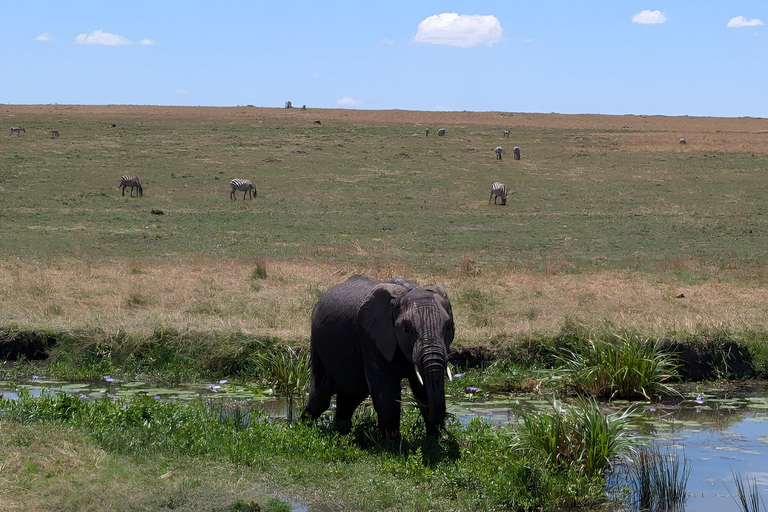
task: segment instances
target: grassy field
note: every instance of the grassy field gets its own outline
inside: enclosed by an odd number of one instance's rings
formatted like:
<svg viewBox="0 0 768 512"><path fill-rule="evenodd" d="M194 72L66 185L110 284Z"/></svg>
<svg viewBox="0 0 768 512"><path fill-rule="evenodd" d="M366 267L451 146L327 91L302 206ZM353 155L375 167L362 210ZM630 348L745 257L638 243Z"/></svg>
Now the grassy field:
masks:
<svg viewBox="0 0 768 512"><path fill-rule="evenodd" d="M0 137L0 324L36 329L94 327L140 331L162 326L185 330L228 330L267 334L301 342L307 339L311 306L324 289L357 271L388 279L396 274L445 285L457 309L458 343L484 343L494 339L521 339L558 330L566 318L653 333L714 328L765 329L768 311L764 298L768 284L768 120L523 114L225 108L29 106L0 105L6 126L24 125L27 134ZM229 200L229 180L233 177L250 178L259 190L255 201ZM117 188L121 174L139 174L146 194L141 198L122 197ZM504 181L511 189L507 207L488 205L490 183ZM508 156L498 162L492 150L502 144ZM255 278L253 269L266 264L267 279ZM523 149L521 162L510 158L515 144ZM434 136L439 126L447 129L446 137ZM48 135L53 128L62 134L57 140Z"/></svg>

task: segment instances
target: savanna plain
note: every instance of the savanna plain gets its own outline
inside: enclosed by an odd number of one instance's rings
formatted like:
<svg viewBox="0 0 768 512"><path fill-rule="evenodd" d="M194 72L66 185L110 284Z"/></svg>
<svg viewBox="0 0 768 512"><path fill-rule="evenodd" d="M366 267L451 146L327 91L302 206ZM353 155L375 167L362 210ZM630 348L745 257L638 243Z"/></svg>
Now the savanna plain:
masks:
<svg viewBox="0 0 768 512"><path fill-rule="evenodd" d="M725 339L749 345L756 360L765 361L768 314L768 119L438 112L112 106L0 105L5 132L0 133L0 335L8 345L44 340L48 360L5 365L5 378L42 372L57 378L96 379L111 373L170 383L259 374L252 353L276 346L307 350L311 309L324 290L358 272L382 279L404 276L424 285L442 284L451 298L456 324L455 349L477 350L514 368L572 332L705 343ZM340 436L329 427L221 426L212 411L160 403L136 403L121 409L51 398L43 403L21 401L1 425L0 510L281 510L293 495L318 510L426 510L547 509L601 506L602 475L550 471L531 458L522 469L508 448L518 442L485 425L450 426L439 441L423 436L415 414L406 414L404 435L397 446L370 439L371 413L361 415L351 436ZM229 179L250 178L258 189L256 199L230 198ZM143 197L122 196L118 187L123 174L141 177ZM506 206L488 204L493 181L504 182L510 190ZM154 432L130 422L129 413L158 421ZM185 422L203 426L198 439ZM512 147L521 147L522 160L512 160ZM10 126L24 126L25 134L9 134ZM494 147L503 146L503 160L496 160Z"/></svg>

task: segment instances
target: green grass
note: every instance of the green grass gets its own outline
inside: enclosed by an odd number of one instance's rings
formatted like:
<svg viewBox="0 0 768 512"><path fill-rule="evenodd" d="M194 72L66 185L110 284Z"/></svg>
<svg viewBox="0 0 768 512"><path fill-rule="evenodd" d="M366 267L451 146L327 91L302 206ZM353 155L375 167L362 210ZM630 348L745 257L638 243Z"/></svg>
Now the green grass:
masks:
<svg viewBox="0 0 768 512"><path fill-rule="evenodd" d="M0 231L5 257L95 256L99 257L205 254L218 257L261 256L282 259L303 257L340 264L368 264L400 260L420 272L458 268L466 254L475 262L467 271L498 265L546 269L555 259L558 269L620 268L655 270L661 265L671 269L690 259L714 266L747 268L768 252L764 175L756 170L768 168L768 157L747 151L713 155L699 152L654 152L611 145L613 134L593 126L583 129L528 128L516 131L516 143L525 149L525 160L496 162L491 151L499 139L497 126L452 127L449 137L414 137L414 126L372 126L358 125L286 126L271 118L256 126L234 119L227 124L195 123L163 124L122 121L116 129L100 122L58 120L56 125L63 137L54 141L40 134L51 124L49 119L17 118L13 121L30 127L26 137L0 137ZM255 201L229 201L228 180L238 176L252 178L260 193ZM121 173L138 173L146 190L143 199L123 198L117 189ZM486 202L491 181L504 180L512 190L507 208L492 208ZM151 215L152 208L162 209L166 215ZM687 277L701 279L696 271Z"/></svg>
<svg viewBox="0 0 768 512"><path fill-rule="evenodd" d="M636 449L628 459L626 470L626 479L629 485L631 503L640 510L647 510L652 512L674 510L685 505L687 498L687 483L691 469L690 460L676 451L667 449L663 451L657 443L649 446L642 446Z"/></svg>
<svg viewBox="0 0 768 512"><path fill-rule="evenodd" d="M528 449L528 437L475 420L467 428L451 422L440 438L427 437L417 409L405 407L399 439L377 437L375 416L369 408L358 412L349 435L341 435L332 429L330 421L321 421L318 425L277 423L244 414L223 414L220 404L165 402L142 396L130 400L85 402L73 395L45 395L35 399L22 390L18 400L0 400L0 451L9 465L42 452L36 464L28 465L22 489L12 479L0 479L0 493L13 500L30 499L24 491L34 491L35 500L51 493L61 501L60 490L72 477L72 471L52 467L58 457L44 456L46 443L35 441L37 431L50 432L48 440L66 449L73 438L90 447L73 450L69 467L79 467L89 461L88 454L103 450L101 461L108 461L113 479L120 473L120 488L135 488L138 502L149 503L161 481L142 489L144 474L140 468L152 465L151 473L157 475L179 468L222 468L232 464L238 473L250 469L249 482L261 481L269 489L277 488L306 501L358 510L416 510L423 509L460 510L552 510L605 503L603 465L619 453L625 439L614 430L624 417L597 418L599 411L576 406L558 417L569 436L580 431L578 441L600 438L600 450L583 450L585 456L553 465L535 449ZM167 488L162 492L170 499L189 500L196 494L223 500L214 490L184 488L172 495ZM111 510L131 510L129 505L110 495ZM155 501L148 509L175 508ZM239 499L247 504L246 497L229 495L227 505Z"/></svg>
<svg viewBox="0 0 768 512"><path fill-rule="evenodd" d="M576 337L574 346L555 348L555 358L561 365L564 379L579 391L598 398L607 399L619 398L628 399L649 399L674 393L667 383L677 377L677 358L675 354L662 349L661 340L641 338L637 333L619 333L605 336Z"/></svg>

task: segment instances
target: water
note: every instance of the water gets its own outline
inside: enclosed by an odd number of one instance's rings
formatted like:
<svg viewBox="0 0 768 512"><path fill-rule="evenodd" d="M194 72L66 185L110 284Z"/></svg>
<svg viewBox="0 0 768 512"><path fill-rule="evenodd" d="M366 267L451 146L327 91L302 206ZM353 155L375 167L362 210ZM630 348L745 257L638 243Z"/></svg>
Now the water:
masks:
<svg viewBox="0 0 768 512"><path fill-rule="evenodd" d="M687 487L689 495L685 512L731 512L739 509L730 494L735 491L733 472L756 481L762 495L768 497L768 393L768 386L739 391L737 395L721 392L694 393L673 402L663 403L613 403L610 407L619 408L631 405L642 418L639 428L648 439L655 440L690 460L691 471ZM45 388L50 391L77 394L84 400L127 397L143 394L166 400L205 400L228 399L247 403L250 411L276 419L285 419L286 401L274 396L272 390L232 384L223 381L176 389L155 388L140 382L119 383L115 382L75 383L38 380L23 383L0 382L0 394L12 399L17 397L17 388L26 387L33 396L39 396ZM463 426L476 416L496 425L514 424L518 418L516 410L547 410L550 406L548 401L540 396L501 397L497 400L452 402L448 410Z"/></svg>
<svg viewBox="0 0 768 512"><path fill-rule="evenodd" d="M660 442L663 447L689 459L690 473L687 489L689 495L684 512L732 512L739 509L730 494L736 490L733 473L756 480L761 494L768 501L768 386L744 391L734 397L723 392L695 393L670 403L631 403L642 419L639 429L647 439ZM449 411L465 426L473 417L480 417L493 424L504 425L517 422L516 410L546 410L551 407L548 402L537 397L522 396L509 399L460 402L449 405ZM613 409L629 406L628 402L611 404Z"/></svg>

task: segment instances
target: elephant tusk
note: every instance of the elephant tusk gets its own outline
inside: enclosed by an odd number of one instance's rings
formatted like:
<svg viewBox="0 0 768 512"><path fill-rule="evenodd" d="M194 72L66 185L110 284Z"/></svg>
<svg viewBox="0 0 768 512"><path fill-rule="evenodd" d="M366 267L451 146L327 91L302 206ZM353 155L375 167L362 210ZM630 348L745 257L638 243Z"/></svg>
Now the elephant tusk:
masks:
<svg viewBox="0 0 768 512"><path fill-rule="evenodd" d="M453 379L453 376L449 365L446 365L446 369L449 380L450 381L454 380Z"/></svg>
<svg viewBox="0 0 768 512"><path fill-rule="evenodd" d="M414 368L415 372L418 380L421 385L424 385L423 379L422 378L417 367L415 365Z"/></svg>

